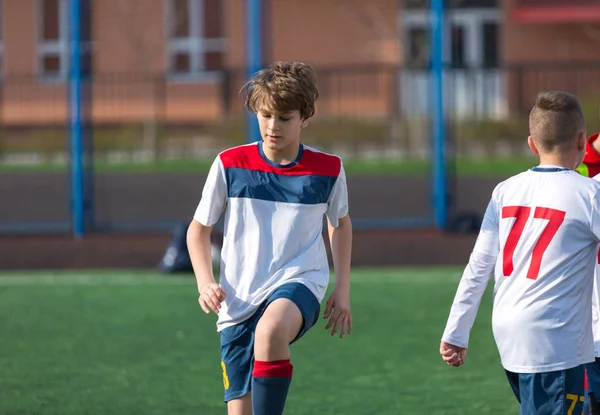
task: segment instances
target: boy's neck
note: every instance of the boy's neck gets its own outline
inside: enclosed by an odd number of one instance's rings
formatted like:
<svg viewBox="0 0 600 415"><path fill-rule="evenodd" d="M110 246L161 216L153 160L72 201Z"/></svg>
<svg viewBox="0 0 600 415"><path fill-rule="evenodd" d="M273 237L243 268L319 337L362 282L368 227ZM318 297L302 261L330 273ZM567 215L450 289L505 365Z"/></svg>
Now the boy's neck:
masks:
<svg viewBox="0 0 600 415"><path fill-rule="evenodd" d="M573 169L573 162L571 157L565 157L564 155L554 154L549 154L541 155L540 153L540 161L539 166L552 166L561 167L569 169Z"/></svg>
<svg viewBox="0 0 600 415"><path fill-rule="evenodd" d="M300 144L294 145L290 144L290 145L280 150L273 150L269 148L262 142L261 144L263 153L267 159L276 164L283 165L291 164L297 159L300 149Z"/></svg>

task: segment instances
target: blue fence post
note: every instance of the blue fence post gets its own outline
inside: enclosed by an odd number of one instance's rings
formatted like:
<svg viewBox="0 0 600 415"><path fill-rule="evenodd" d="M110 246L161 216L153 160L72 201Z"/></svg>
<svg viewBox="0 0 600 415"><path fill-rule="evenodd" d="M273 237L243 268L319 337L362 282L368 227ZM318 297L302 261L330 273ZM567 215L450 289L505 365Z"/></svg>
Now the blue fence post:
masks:
<svg viewBox="0 0 600 415"><path fill-rule="evenodd" d="M71 206L73 235L77 239L82 238L85 232L84 203L83 150L83 132L81 108L82 101L81 90L82 77L81 68L80 4L80 0L69 0L69 43L70 47L69 70L69 99L71 158Z"/></svg>
<svg viewBox="0 0 600 415"><path fill-rule="evenodd" d="M262 41L262 0L247 0L247 8L246 12L247 16L246 22L247 52L247 76L249 80L256 72L260 70L263 64ZM257 117L253 114L247 111L247 121L246 142L252 142L261 141L261 137Z"/></svg>
<svg viewBox="0 0 600 415"><path fill-rule="evenodd" d="M80 0L80 50L81 101L79 106L82 117L82 137L83 191L84 229L86 233L92 232L95 228L94 181L94 159L93 155L94 145L93 141L92 96L93 57L91 40L92 38L92 2L95 0Z"/></svg>
<svg viewBox="0 0 600 415"><path fill-rule="evenodd" d="M436 226L442 230L446 228L447 220L447 202L445 145L445 134L444 93L444 35L444 0L431 0L431 19L432 65L431 78L433 129L432 151L433 181L432 185L433 195L434 217Z"/></svg>

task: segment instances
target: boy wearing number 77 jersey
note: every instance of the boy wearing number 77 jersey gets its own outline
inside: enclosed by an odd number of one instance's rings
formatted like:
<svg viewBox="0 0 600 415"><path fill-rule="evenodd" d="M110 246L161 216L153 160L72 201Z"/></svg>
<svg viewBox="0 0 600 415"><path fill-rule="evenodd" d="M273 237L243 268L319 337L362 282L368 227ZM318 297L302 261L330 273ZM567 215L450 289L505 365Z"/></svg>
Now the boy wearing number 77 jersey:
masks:
<svg viewBox="0 0 600 415"><path fill-rule="evenodd" d="M585 122L581 106L577 98L565 92L547 92L539 95L530 115L528 144L534 153L539 155L540 165L498 184L494 190L485 214L480 232L458 288L440 346L440 353L447 364L456 367L464 364L471 330L482 297L492 273L495 277L492 322L494 336L509 383L520 405L522 415L564 415L581 414L584 397L584 365L595 360L592 330L592 296L594 269L600 236L600 183L574 172L583 159L586 141Z"/></svg>

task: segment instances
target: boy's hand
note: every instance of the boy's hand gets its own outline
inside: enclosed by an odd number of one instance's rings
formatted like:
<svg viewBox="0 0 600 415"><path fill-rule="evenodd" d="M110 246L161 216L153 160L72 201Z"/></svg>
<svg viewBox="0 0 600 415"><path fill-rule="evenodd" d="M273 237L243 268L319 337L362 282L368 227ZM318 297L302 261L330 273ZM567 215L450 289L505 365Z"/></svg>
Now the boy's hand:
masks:
<svg viewBox="0 0 600 415"><path fill-rule="evenodd" d="M226 294L222 288L216 283L210 283L201 288L200 292L199 303L201 307L206 314L210 314L210 310L218 314L221 307L221 302L225 300Z"/></svg>
<svg viewBox="0 0 600 415"><path fill-rule="evenodd" d="M343 338L346 333L349 334L352 332L352 318L350 308L350 296L349 289L340 289L337 285L330 295L327 301L323 317L325 319L330 318L325 328L327 330L333 326L331 334L333 337L340 328L340 338Z"/></svg>
<svg viewBox="0 0 600 415"><path fill-rule="evenodd" d="M459 347L442 341L440 345L440 353L444 361L449 365L454 367L458 367L464 364L467 352L466 348Z"/></svg>

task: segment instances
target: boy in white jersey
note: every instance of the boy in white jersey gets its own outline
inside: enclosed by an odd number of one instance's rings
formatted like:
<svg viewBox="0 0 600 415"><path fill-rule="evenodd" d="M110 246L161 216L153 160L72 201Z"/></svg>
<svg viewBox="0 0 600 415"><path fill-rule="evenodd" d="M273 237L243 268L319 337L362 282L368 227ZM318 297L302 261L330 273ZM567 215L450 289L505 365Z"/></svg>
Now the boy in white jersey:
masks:
<svg viewBox="0 0 600 415"><path fill-rule="evenodd" d="M320 305L328 286L329 268L322 234L323 216L327 217L336 284L326 304L323 318L330 318L325 328L334 336L339 329L341 338L352 330L350 307L350 268L352 233L344 169L340 158L305 146L300 141L300 134L314 114L318 93L315 74L309 64L279 62L259 72L245 86L246 108L257 114L262 141L229 149L219 154L209 172L200 202L188 231L187 241L200 295L199 302L204 311L218 313L217 329L221 339L221 362L227 407L229 415L277 415L282 414L292 374L289 345L308 331L317 321ZM216 284L212 272L210 232L224 211L225 215L220 281Z"/></svg>
<svg viewBox="0 0 600 415"><path fill-rule="evenodd" d="M521 407L521 415L563 415L581 414L584 397L584 365L594 360L591 305L594 267L600 236L600 183L579 175L575 170L583 160L586 138L584 117L578 98L564 92L546 92L538 96L529 118L530 135L528 142L532 151L540 156L540 165L498 184L486 211L478 238L458 288L440 346L440 353L445 362L454 367L464 365L470 332L482 297L491 275L495 271L494 299L492 321L494 337L510 384Z"/></svg>

